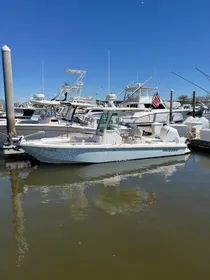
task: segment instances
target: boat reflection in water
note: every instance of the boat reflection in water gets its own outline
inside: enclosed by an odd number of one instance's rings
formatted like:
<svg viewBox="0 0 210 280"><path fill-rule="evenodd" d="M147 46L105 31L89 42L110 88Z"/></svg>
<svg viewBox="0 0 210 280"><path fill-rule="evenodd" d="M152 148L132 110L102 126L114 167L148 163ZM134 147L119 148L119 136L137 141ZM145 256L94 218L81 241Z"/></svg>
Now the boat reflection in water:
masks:
<svg viewBox="0 0 210 280"><path fill-rule="evenodd" d="M125 190L121 189L118 187L109 187L111 188L104 187L103 189L102 187L100 194L94 196L92 202L93 200L94 205L102 209L111 215L115 215L120 213L133 212L137 212L144 209L149 206L155 203L156 201L156 194L154 193L149 193L140 189L141 188L132 188Z"/></svg>
<svg viewBox="0 0 210 280"><path fill-rule="evenodd" d="M24 188L29 191L39 191L42 195L42 203L55 203L63 201L68 201L70 212L72 217L77 220L88 218L88 209L90 205L94 205L103 209L108 213L112 215L129 211L139 211L155 203L156 197L155 193L150 193L138 187L129 187L129 184L125 184L126 180L134 178L140 179L144 174L153 173L160 173L164 176L165 180L174 173L179 166L184 166L190 155L181 156L166 158L141 160L113 163L87 165L57 166L41 165L31 171L27 177L23 181Z"/></svg>
<svg viewBox="0 0 210 280"><path fill-rule="evenodd" d="M95 165L63 166L58 166L40 165L33 169L28 169L20 170L16 169L8 171L10 178L12 190L12 207L14 215L14 232L17 248L16 252L17 256L17 265L22 266L25 255L29 250L29 245L24 236L24 215L21 200L24 202L31 197L30 204L34 202L37 206L41 203L49 204L62 203L67 203L71 218L75 221L81 221L88 218L98 207L110 215L123 214L131 212L136 212L148 209L156 203L156 193L148 191L139 186L140 181L144 174L159 173L164 176L164 180L173 174L178 167L184 166L190 155L186 156L180 156L168 158L141 160L127 162L111 163Z"/></svg>
<svg viewBox="0 0 210 280"><path fill-rule="evenodd" d="M128 176L136 173L140 174L151 173L163 173L167 177L172 175L176 171L176 167L185 165L186 162L190 157L189 153L188 155L184 155L172 157L160 158L137 160L99 164L83 165L74 165L70 166L64 165L48 165L42 164L34 168L24 180L24 184L35 187L36 186L60 186L68 184L77 183L84 183L86 184L94 182L104 179L113 180L109 177L111 176L115 179L115 176Z"/></svg>

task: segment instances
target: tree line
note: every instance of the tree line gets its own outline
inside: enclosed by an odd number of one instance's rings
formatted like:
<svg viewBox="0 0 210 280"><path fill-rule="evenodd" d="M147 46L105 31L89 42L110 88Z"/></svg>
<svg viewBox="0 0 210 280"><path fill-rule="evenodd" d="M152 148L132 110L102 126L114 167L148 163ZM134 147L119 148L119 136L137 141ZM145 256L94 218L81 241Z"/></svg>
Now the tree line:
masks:
<svg viewBox="0 0 210 280"><path fill-rule="evenodd" d="M178 97L178 101L183 104L191 104L192 102L192 97L190 97L187 95L182 95ZM210 94L205 95L207 96L196 96L196 102L200 102L199 101L205 104L210 104Z"/></svg>

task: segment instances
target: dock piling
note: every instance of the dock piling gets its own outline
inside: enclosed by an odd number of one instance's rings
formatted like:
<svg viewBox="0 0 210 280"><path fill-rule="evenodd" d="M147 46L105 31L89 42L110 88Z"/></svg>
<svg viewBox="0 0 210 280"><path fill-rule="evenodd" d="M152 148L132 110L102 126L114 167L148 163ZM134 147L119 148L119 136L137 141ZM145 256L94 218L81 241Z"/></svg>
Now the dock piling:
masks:
<svg viewBox="0 0 210 280"><path fill-rule="evenodd" d="M173 96L174 92L173 88L170 92L170 111L169 118L169 122L170 124L173 120L173 113L172 115L173 111Z"/></svg>
<svg viewBox="0 0 210 280"><path fill-rule="evenodd" d="M196 91L193 91L193 97L192 101L193 109L193 117L195 117L195 112L196 98Z"/></svg>
<svg viewBox="0 0 210 280"><path fill-rule="evenodd" d="M8 145L12 145L13 143L13 138L16 134L15 125L14 106L13 89L12 70L11 55L11 51L6 45L2 47L2 59L3 73L4 85L5 103L6 113L7 127L7 131Z"/></svg>

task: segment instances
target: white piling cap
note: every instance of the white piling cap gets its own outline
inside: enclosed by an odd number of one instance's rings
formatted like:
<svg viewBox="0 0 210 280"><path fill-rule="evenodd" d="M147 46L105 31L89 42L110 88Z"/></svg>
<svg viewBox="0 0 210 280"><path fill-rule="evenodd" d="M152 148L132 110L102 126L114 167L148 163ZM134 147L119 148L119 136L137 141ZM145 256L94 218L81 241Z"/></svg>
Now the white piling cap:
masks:
<svg viewBox="0 0 210 280"><path fill-rule="evenodd" d="M10 48L6 45L5 44L2 48L2 51L9 52L11 52Z"/></svg>

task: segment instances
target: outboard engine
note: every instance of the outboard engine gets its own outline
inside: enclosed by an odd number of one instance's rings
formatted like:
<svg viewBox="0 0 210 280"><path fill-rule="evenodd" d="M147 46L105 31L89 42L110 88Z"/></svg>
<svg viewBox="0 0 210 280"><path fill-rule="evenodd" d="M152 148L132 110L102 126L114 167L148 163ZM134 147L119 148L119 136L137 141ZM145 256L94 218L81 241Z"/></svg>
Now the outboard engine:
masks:
<svg viewBox="0 0 210 280"><path fill-rule="evenodd" d="M177 129L174 128L166 125L162 127L160 131L160 140L163 142L174 142L179 143L181 138L180 137L178 133Z"/></svg>

